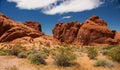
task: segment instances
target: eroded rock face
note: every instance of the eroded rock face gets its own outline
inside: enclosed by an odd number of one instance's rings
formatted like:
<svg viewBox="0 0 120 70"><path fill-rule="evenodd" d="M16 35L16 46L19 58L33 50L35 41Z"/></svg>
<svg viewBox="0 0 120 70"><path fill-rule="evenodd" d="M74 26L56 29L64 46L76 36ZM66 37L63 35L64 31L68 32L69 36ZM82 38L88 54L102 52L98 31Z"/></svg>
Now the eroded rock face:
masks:
<svg viewBox="0 0 120 70"><path fill-rule="evenodd" d="M118 44L118 40L115 39L116 33L116 31L115 30L111 30L107 27L107 23L102 19L97 16L93 16L89 18L89 20L88 18L84 24L81 24L77 22L72 22L64 24L65 23L60 23L56 24L55 28L53 30L53 34L54 38L56 38L62 42L68 43L71 44L71 43L75 44L90 45L102 44L106 44L110 45L113 44L111 45L116 44Z"/></svg>
<svg viewBox="0 0 120 70"><path fill-rule="evenodd" d="M22 24L13 20L6 16L2 14L0 14L0 42L9 42L18 38L27 37L34 38L39 37L43 35L45 34L41 32L36 30L35 29Z"/></svg>
<svg viewBox="0 0 120 70"><path fill-rule="evenodd" d="M68 22L67 24L61 23L56 24L55 28L53 30L53 37L56 38L62 42L68 43L72 43L75 39L77 37L78 31L82 25L82 24L77 23L79 22L74 21L72 22Z"/></svg>
<svg viewBox="0 0 120 70"><path fill-rule="evenodd" d="M38 22L34 21L26 21L25 20L24 25L30 26L29 27L33 28L38 31L42 32L41 26Z"/></svg>
<svg viewBox="0 0 120 70"><path fill-rule="evenodd" d="M120 45L120 32L116 32L115 37L115 38L119 43Z"/></svg>

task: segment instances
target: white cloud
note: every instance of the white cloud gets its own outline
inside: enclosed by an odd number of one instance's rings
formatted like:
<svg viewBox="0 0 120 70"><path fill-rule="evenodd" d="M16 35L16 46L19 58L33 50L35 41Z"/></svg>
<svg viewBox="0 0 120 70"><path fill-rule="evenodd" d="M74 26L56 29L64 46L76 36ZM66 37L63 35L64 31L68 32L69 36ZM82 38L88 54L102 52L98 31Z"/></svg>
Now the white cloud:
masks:
<svg viewBox="0 0 120 70"><path fill-rule="evenodd" d="M8 2L14 2L18 4L15 6L21 9L25 9L29 10L40 9L44 7L48 6L53 3L57 2L57 0L8 0Z"/></svg>
<svg viewBox="0 0 120 70"><path fill-rule="evenodd" d="M63 19L67 18L71 18L71 16L66 16L62 17Z"/></svg>
<svg viewBox="0 0 120 70"><path fill-rule="evenodd" d="M51 15L57 14L61 14L71 12L83 12L81 11L91 10L97 8L98 7L103 3L99 0L68 0L67 2L65 1L59 5L57 6L53 6L53 8L44 10L43 12L46 14Z"/></svg>
<svg viewBox="0 0 120 70"><path fill-rule="evenodd" d="M57 20L60 21L64 19L68 19L72 17L70 16L65 16L60 19Z"/></svg>
<svg viewBox="0 0 120 70"><path fill-rule="evenodd" d="M41 11L45 14L51 15L60 14L71 12L83 12L81 11L91 10L99 7L103 2L101 2L101 0L8 0L8 2L14 2L18 4L15 6L21 9L33 10L40 9L40 11ZM57 3L60 3L58 6ZM59 2L61 1L61 3Z"/></svg>

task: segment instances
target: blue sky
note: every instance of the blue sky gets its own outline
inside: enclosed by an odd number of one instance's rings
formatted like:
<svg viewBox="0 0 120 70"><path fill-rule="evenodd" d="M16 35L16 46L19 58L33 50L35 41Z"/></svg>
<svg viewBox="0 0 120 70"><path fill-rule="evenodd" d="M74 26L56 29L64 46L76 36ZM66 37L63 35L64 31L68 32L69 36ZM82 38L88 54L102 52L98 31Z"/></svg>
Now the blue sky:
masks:
<svg viewBox="0 0 120 70"><path fill-rule="evenodd" d="M39 22L42 26L42 31L47 34L50 35L52 35L52 30L57 22L69 22L75 20L79 22L86 22L84 21L90 17L90 16L95 15L99 16L100 17L105 20L108 24L109 28L112 29L116 30L120 32L120 0L0 0L0 12L3 13L8 16L15 20L23 23L24 22L27 20L31 20Z"/></svg>

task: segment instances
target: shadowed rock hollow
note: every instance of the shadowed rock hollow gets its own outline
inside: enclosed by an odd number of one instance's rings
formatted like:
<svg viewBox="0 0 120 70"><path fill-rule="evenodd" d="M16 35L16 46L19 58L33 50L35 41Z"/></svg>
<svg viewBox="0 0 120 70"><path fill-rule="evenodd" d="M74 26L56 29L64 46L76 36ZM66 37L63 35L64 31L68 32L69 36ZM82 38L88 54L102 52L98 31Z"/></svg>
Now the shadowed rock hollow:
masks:
<svg viewBox="0 0 120 70"><path fill-rule="evenodd" d="M64 42L70 44L72 43L73 44L89 45L98 45L100 44L103 45L101 44L106 45L111 45L118 44L120 42L119 39L120 37L118 37L116 39L116 33L117 35L118 36L117 32L115 30L111 30L107 27L107 23L102 19L97 16L93 16L91 17L88 19L87 19L85 23L79 23L75 21L66 23L67 24L61 23L56 24L55 28L53 30L53 37L58 39L59 41Z"/></svg>

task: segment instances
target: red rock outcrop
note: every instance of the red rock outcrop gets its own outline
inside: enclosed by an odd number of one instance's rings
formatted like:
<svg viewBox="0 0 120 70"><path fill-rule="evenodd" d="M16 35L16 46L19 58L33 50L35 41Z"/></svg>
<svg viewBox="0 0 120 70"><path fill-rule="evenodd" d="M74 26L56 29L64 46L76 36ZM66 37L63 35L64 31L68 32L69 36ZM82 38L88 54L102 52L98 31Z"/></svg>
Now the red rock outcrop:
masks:
<svg viewBox="0 0 120 70"><path fill-rule="evenodd" d="M71 44L71 43L74 44L91 45L102 44L112 45L110 44L114 45L112 44L118 44L118 40L115 39L116 33L116 31L115 30L111 30L107 27L107 23L102 19L97 16L93 16L91 17L87 20L86 21L84 24L81 24L77 22L69 22L65 24L64 23L60 23L56 24L55 28L53 30L53 34L54 38L56 38L62 42L68 43Z"/></svg>
<svg viewBox="0 0 120 70"><path fill-rule="evenodd" d="M83 24L80 24L76 21L72 21L74 22L68 22L67 24L61 23L56 24L56 26L53 30L53 37L56 38L62 42L68 43L72 43L75 39L77 37L78 31L82 25Z"/></svg>
<svg viewBox="0 0 120 70"><path fill-rule="evenodd" d="M119 43L120 45L120 32L116 32L115 37L115 38Z"/></svg>
<svg viewBox="0 0 120 70"><path fill-rule="evenodd" d="M77 40L83 43L83 45L88 45L88 44L92 45L92 43L105 44L115 44L119 43L115 40L114 39L116 31L115 30L111 30L107 27L107 23L103 20L97 16L93 16L91 17L87 20L86 21L80 29L79 29L77 37Z"/></svg>
<svg viewBox="0 0 120 70"><path fill-rule="evenodd" d="M23 24L35 29L36 30L42 32L41 26L38 22L34 21L25 21Z"/></svg>
<svg viewBox="0 0 120 70"><path fill-rule="evenodd" d="M0 14L0 42L9 42L14 40L18 38L27 37L34 38L39 37L43 35L45 34L41 32L36 30L35 29L28 26L22 24L13 20L6 16L2 14Z"/></svg>

